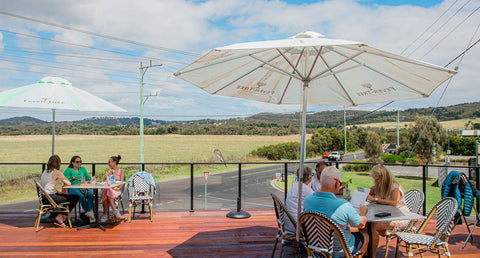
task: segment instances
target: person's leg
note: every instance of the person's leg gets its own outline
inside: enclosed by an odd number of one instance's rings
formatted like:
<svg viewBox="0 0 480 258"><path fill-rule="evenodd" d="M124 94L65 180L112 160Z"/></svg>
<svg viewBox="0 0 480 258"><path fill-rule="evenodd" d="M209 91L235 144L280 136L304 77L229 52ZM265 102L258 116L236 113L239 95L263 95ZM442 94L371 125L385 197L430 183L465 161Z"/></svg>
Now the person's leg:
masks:
<svg viewBox="0 0 480 258"><path fill-rule="evenodd" d="M87 206L88 210L86 211L93 211L93 205L94 201L93 196L93 190L91 189L87 189L86 194L86 198Z"/></svg>
<svg viewBox="0 0 480 258"><path fill-rule="evenodd" d="M359 249L362 253L362 256L366 254L368 249L368 244L370 240L368 233L364 230L360 230L359 232L356 232L361 234L361 239L362 237L363 241L362 243L359 243ZM373 257L376 255L374 254L370 256Z"/></svg>
<svg viewBox="0 0 480 258"><path fill-rule="evenodd" d="M66 197L66 195L60 194L54 194L49 196L55 201L55 203L59 204L61 203L68 202L68 200ZM62 213L58 213L58 214L55 219L59 224L63 224L65 219L66 219L66 214Z"/></svg>
<svg viewBox="0 0 480 258"><path fill-rule="evenodd" d="M83 212L87 212L88 211L87 208L88 208L87 203L85 197L85 196L80 189L68 189L68 192L69 194L78 196L81 208L83 209Z"/></svg>
<svg viewBox="0 0 480 258"><path fill-rule="evenodd" d="M372 246L373 252L372 257L375 256L376 252L378 248L380 236L385 236L385 230L388 229L393 229L392 223L388 222L386 223L373 223L372 226L372 236L370 240L372 242Z"/></svg>

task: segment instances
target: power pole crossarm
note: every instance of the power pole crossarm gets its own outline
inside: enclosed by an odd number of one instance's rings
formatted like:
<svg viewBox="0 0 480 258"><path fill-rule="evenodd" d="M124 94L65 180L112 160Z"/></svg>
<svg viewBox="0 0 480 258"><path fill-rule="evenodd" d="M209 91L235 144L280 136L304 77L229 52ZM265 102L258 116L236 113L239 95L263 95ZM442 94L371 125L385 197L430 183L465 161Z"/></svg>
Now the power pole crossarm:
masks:
<svg viewBox="0 0 480 258"><path fill-rule="evenodd" d="M140 63L140 117L140 163L144 163L144 121L143 114L144 104L148 98L149 97L154 95L150 95L149 94L145 100L144 99L144 93L143 95L144 84L143 79L144 81L144 76L148 68L159 66L160 66L164 65L162 64L153 65L151 60L150 59L150 64L144 67L142 63ZM155 96L159 95L157 94L155 95Z"/></svg>

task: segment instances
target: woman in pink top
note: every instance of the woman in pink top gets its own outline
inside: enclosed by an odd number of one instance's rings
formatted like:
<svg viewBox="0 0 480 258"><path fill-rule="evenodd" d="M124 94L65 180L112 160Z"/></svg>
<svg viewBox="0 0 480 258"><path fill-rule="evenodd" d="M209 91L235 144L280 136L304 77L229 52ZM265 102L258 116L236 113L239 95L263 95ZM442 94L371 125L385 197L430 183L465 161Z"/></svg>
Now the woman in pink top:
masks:
<svg viewBox="0 0 480 258"><path fill-rule="evenodd" d="M115 205L114 200L117 196L121 195L121 186L119 187L115 187L108 189L104 189L102 192L103 214L101 218L101 222L105 222L107 219L107 214L110 206L112 209L114 214L118 219L121 215L120 212L116 209ZM108 162L109 168L110 169L106 169L105 173L105 177L109 180L110 175L112 172L115 178L115 181L125 181L124 171L118 168L117 166L121 158L119 154L118 156L111 156Z"/></svg>

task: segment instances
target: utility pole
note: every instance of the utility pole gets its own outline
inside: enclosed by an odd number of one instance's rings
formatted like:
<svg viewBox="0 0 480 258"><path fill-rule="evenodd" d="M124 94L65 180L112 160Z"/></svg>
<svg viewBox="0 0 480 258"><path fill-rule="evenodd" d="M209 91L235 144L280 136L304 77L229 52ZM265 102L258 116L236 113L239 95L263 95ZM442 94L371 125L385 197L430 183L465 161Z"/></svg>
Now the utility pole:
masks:
<svg viewBox="0 0 480 258"><path fill-rule="evenodd" d="M348 153L347 152L347 143L346 128L346 109L344 105L344 154Z"/></svg>
<svg viewBox="0 0 480 258"><path fill-rule="evenodd" d="M398 154L398 151L397 151L399 147L399 110L397 110L397 126L396 131L397 137L396 146L395 153Z"/></svg>
<svg viewBox="0 0 480 258"><path fill-rule="evenodd" d="M141 61L140 66L140 163L144 163L144 120L143 116L144 104L148 98L148 97L152 96L156 96L157 95L152 95L144 96L143 90L144 88L144 82L143 84L144 76L145 74L148 69L149 68L158 66L162 66L164 64L153 65L151 60L150 59L150 64L144 67ZM144 101L144 97L146 97L145 99Z"/></svg>

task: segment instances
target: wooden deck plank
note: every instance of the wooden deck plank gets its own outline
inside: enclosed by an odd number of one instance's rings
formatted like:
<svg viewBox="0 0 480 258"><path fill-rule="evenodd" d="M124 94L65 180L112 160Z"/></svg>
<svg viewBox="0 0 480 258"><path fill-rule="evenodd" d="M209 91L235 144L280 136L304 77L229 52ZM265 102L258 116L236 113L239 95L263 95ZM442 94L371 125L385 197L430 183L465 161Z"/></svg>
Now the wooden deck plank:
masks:
<svg viewBox="0 0 480 258"><path fill-rule="evenodd" d="M226 217L227 211L223 210L201 211L190 212L186 211L154 211L154 222L150 222L147 214L139 214L132 223L124 222L118 225L110 227L104 232L98 229L65 229L57 227L52 224L41 224L39 232L34 232L33 226L36 214L32 212L28 213L0 212L0 256L30 256L34 257L59 256L105 257L113 255L123 257L221 257L269 257L272 250L276 231L275 215L273 209L248 210L252 216L247 219L231 219ZM477 257L480 253L480 229L475 230L473 243L468 243L465 249L461 248L467 235L466 226L458 225L449 241L451 250L454 257ZM381 246L376 257L383 257L386 246ZM393 256L396 242L392 241L389 255ZM437 257L427 253L424 257ZM433 231L433 225L426 230ZM404 250L400 251L405 258ZM383 238L380 243L385 243Z"/></svg>

